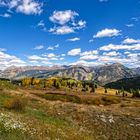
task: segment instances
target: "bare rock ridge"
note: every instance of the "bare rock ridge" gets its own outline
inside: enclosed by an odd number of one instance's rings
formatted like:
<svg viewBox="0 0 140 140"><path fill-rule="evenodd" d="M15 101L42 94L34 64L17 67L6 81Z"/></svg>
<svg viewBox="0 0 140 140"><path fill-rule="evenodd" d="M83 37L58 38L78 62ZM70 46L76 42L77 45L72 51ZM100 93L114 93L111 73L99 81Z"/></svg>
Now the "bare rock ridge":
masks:
<svg viewBox="0 0 140 140"><path fill-rule="evenodd" d="M103 85L108 83L116 81L124 78L128 78L135 77L140 75L140 68L132 69L128 68L123 65L119 63L114 63L114 64L98 66L94 67L76 66L55 66L51 67L43 66L35 66L17 67L13 66L8 68L3 71L0 71L0 78L17 79L21 79L26 77L30 77L45 78L53 76L66 77L75 78L73 79L82 80L95 80L101 84Z"/></svg>

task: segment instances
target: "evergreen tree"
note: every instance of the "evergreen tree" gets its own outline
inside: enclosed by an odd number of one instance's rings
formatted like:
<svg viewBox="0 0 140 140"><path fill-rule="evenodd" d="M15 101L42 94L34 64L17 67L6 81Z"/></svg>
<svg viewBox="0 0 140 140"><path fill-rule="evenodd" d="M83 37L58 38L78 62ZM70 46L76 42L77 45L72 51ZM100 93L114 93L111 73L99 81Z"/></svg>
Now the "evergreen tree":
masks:
<svg viewBox="0 0 140 140"><path fill-rule="evenodd" d="M122 91L122 96L125 97L125 92L123 87L122 86L121 93Z"/></svg>
<svg viewBox="0 0 140 140"><path fill-rule="evenodd" d="M95 93L95 85L93 84L92 83L91 92Z"/></svg>
<svg viewBox="0 0 140 140"><path fill-rule="evenodd" d="M105 93L108 93L107 88L105 88Z"/></svg>

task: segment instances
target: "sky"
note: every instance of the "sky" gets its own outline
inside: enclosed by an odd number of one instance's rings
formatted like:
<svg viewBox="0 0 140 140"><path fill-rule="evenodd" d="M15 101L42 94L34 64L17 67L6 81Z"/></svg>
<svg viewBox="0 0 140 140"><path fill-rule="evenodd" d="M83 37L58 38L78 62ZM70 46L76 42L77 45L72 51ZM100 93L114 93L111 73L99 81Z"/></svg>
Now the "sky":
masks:
<svg viewBox="0 0 140 140"><path fill-rule="evenodd" d="M140 67L140 0L0 0L0 69L2 70L11 66L27 66L25 65L37 66L69 65L77 65L94 66L106 64L120 63L128 67Z"/></svg>

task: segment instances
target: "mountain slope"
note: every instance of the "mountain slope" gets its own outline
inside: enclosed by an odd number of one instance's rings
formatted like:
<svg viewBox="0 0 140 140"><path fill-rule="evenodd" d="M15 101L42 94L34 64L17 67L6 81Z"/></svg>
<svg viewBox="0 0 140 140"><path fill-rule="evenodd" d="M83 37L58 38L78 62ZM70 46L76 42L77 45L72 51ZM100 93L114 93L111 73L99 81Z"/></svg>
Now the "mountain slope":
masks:
<svg viewBox="0 0 140 140"><path fill-rule="evenodd" d="M139 77L127 78L119 80L118 81L109 83L105 85L105 87L110 88L116 89L120 89L124 88L124 89L129 91L131 89L140 89L140 75Z"/></svg>
<svg viewBox="0 0 140 140"><path fill-rule="evenodd" d="M29 67L15 68L17 67L7 69L0 74L1 79L2 78L17 79L21 79L27 77L46 78L54 76L65 77L73 78L79 80L94 80L98 82L99 84L104 85L108 83L116 81L120 79L134 77L138 76L137 72L122 65L118 63L116 63L109 65L105 65L96 67L74 66L63 66L45 67L34 67L36 66L31 67L27 66Z"/></svg>
<svg viewBox="0 0 140 140"><path fill-rule="evenodd" d="M136 72L126 67L119 63L113 63L115 64L103 66L95 70L96 75L94 77L95 80L104 85L104 84L119 80L120 79L132 77L136 76L137 74Z"/></svg>

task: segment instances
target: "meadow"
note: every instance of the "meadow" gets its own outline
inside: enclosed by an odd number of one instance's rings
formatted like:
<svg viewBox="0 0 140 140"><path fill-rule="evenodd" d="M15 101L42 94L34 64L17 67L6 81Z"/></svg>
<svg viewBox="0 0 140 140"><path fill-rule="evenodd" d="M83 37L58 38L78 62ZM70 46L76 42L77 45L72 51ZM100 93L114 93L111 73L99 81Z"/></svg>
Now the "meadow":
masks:
<svg viewBox="0 0 140 140"><path fill-rule="evenodd" d="M107 94L104 88L99 86L97 87L95 92L83 91L78 92L76 89L56 88L52 88L40 89L35 86L22 86L16 85L6 81L2 81L0 85L0 139L3 140L121 140L119 139L140 140L140 102L139 98L132 98L131 94L127 92L128 96L124 97L120 94L121 95L116 95L116 89L107 89Z"/></svg>

